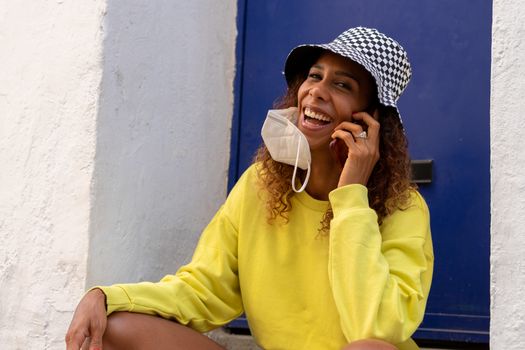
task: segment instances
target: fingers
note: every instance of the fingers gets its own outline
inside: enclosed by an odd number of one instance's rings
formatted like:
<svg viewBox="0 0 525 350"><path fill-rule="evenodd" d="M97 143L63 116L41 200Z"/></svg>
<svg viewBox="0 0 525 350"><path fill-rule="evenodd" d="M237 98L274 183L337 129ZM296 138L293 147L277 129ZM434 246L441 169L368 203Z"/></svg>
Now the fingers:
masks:
<svg viewBox="0 0 525 350"><path fill-rule="evenodd" d="M102 350L102 337L105 331L107 321L105 305L105 294L99 289L93 289L84 296L77 307L65 338L67 350Z"/></svg>
<svg viewBox="0 0 525 350"><path fill-rule="evenodd" d="M375 163L379 158L379 148L377 140L371 140L368 138L357 137L352 131L352 133L341 129L336 131L330 136L334 139L340 139L344 142L347 147L348 151L348 158L370 158Z"/></svg>
<svg viewBox="0 0 525 350"><path fill-rule="evenodd" d="M67 333L65 338L66 346L66 350L80 350L82 345L85 341L86 340L86 336L83 332L75 330L73 330L70 328Z"/></svg>
<svg viewBox="0 0 525 350"><path fill-rule="evenodd" d="M87 336L81 331L76 331L68 332L68 335L66 335L66 340L67 350L102 350L102 343L103 332L100 327L92 327L91 332L91 336Z"/></svg>
<svg viewBox="0 0 525 350"><path fill-rule="evenodd" d="M369 138L375 141L379 136L380 125L378 121L379 115L378 110L376 109L372 118L369 114L365 112L361 112L353 114L352 116L354 120L362 121L363 123L367 125L367 129L368 137Z"/></svg>
<svg viewBox="0 0 525 350"><path fill-rule="evenodd" d="M338 186L341 186L353 183L358 183L366 186L371 173L379 158L379 122L366 112L360 112L352 115L352 121L346 121L339 124L334 130L331 136L334 139L340 139L346 144L348 153L340 177ZM360 135L365 129L367 133L366 138ZM377 119L378 115L376 111L374 115Z"/></svg>
<svg viewBox="0 0 525 350"><path fill-rule="evenodd" d="M89 350L90 343L90 339L91 338L87 337L83 344L81 348L81 350Z"/></svg>
<svg viewBox="0 0 525 350"><path fill-rule="evenodd" d="M92 329L90 343L88 350L101 350L102 348L102 339L104 331L102 327L98 326L99 327L93 327Z"/></svg>
<svg viewBox="0 0 525 350"><path fill-rule="evenodd" d="M356 140L360 138L364 139L363 137L359 137L363 131L367 131L367 137L375 141L379 136L379 131L380 125L378 121L378 112L377 109L374 113L374 118L365 112L360 112L352 114L352 121L345 121L339 124L334 130L345 130L349 131L353 135ZM362 125L359 124L364 124L364 128Z"/></svg>
<svg viewBox="0 0 525 350"><path fill-rule="evenodd" d="M361 125L351 122L345 121L336 126L334 130L334 133L338 131L342 131L347 133L348 135L352 135L354 140L364 131L363 127Z"/></svg>

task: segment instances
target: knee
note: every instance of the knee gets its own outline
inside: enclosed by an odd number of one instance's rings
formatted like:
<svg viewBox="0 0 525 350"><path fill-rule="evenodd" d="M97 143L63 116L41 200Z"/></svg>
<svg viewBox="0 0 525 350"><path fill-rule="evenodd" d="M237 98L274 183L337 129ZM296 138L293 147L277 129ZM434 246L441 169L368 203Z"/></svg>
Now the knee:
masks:
<svg viewBox="0 0 525 350"><path fill-rule="evenodd" d="M111 315L108 319L106 331L103 340L104 350L124 349L128 350L143 349L188 349L225 350L205 336L187 327L171 321L154 316L136 313L120 312Z"/></svg>
<svg viewBox="0 0 525 350"><path fill-rule="evenodd" d="M345 346L342 350L398 350L397 347L387 342L381 340L371 339L364 339L357 341L353 342Z"/></svg>
<svg viewBox="0 0 525 350"><path fill-rule="evenodd" d="M134 348L131 341L140 329L136 315L128 312L117 312L110 315L107 320L106 330L103 337L103 344L105 350L119 349L123 348L130 349Z"/></svg>

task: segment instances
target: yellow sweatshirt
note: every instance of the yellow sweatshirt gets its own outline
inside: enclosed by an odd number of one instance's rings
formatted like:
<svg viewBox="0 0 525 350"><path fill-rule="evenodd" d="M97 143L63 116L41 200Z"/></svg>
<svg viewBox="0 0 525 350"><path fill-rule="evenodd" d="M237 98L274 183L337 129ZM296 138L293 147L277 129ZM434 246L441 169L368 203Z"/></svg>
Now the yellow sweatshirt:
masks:
<svg viewBox="0 0 525 350"><path fill-rule="evenodd" d="M256 184L257 178L255 166L251 166L240 179L221 208L203 232L191 262L173 275L167 275L158 283L121 284L102 288L107 297L108 314L117 311L128 311L157 315L180 322L202 332L224 325L244 312L257 343L264 349L285 349L338 350L351 341L366 338L382 339L397 345L401 350L418 348L410 338L422 320L430 287L433 268L433 256L428 209L422 197L415 190L411 196L411 205L406 209L397 211L383 220L383 224L378 226L376 212L369 207L366 186L350 185L333 190L328 196L334 213L329 235L319 236L318 229L329 202L316 200L304 192L294 195L288 224L281 220L269 225L264 200Z"/></svg>

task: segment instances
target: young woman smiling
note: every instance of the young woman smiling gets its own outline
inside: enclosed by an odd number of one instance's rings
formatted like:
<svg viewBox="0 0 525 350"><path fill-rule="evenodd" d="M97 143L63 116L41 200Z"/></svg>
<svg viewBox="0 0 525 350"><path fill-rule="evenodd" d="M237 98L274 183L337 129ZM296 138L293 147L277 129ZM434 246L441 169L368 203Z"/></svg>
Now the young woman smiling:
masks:
<svg viewBox="0 0 525 350"><path fill-rule="evenodd" d="M191 262L157 283L123 284L94 288L86 294L78 306L66 336L67 350L88 349L222 349L219 345L200 334L227 323L245 313L255 340L263 349L326 349L367 350L418 349L410 337L422 320L430 287L433 268L433 254L428 209L422 197L410 184L407 142L396 103L409 80L411 72L406 53L398 43L374 29L358 27L347 30L329 44L299 46L292 50L285 64L288 91L275 110L270 111L263 129L264 144L259 149L253 165L243 174L223 205L203 233ZM296 184L302 184L305 191L297 190Z"/></svg>

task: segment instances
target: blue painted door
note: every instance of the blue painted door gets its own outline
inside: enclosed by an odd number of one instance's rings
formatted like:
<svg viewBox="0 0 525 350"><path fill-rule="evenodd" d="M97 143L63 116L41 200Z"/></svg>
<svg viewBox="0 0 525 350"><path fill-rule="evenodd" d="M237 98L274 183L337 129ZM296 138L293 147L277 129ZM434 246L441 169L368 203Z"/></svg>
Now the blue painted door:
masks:
<svg viewBox="0 0 525 350"><path fill-rule="evenodd" d="M321 43L330 41L338 34L349 27L362 25L377 28L397 39L407 50L413 66L413 78L399 103L409 140L412 159L433 159L433 182L419 187L430 207L436 260L434 279L425 319L416 336L420 338L455 341L488 342L489 316L489 107L492 0L339 0L335 1L239 0L236 94L230 173L230 187L250 163L255 150L261 141L260 128L268 110L285 89L285 82L281 72L287 55L291 48L301 43Z"/></svg>

